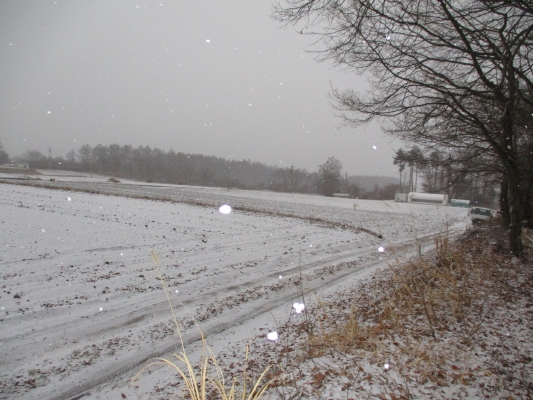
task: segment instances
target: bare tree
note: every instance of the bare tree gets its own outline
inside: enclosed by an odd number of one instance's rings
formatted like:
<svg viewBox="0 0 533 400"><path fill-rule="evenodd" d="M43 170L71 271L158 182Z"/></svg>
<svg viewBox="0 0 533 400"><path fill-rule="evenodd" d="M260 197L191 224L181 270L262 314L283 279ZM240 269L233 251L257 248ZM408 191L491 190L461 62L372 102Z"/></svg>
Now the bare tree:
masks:
<svg viewBox="0 0 533 400"><path fill-rule="evenodd" d="M304 24L301 33L318 35L325 47L320 53L322 60L329 59L349 70L369 75L372 88L368 93L333 90L332 95L346 124L359 125L378 118L387 132L409 142L429 148L436 147L470 150L479 155L485 152L498 162L507 185L509 201L511 251L520 255L522 251L520 222L526 218L531 222L530 207L523 189L524 173L517 144L521 136L515 121L520 108L533 105L533 14L530 0L414 0L287 0L286 5L277 7L274 17L285 23Z"/></svg>
<svg viewBox="0 0 533 400"><path fill-rule="evenodd" d="M65 166L66 168L75 169L77 168L76 153L74 150L70 150L66 155Z"/></svg>
<svg viewBox="0 0 533 400"><path fill-rule="evenodd" d="M87 144L84 145L79 148L78 153L78 158L82 169L84 170L88 170L93 161L93 150L91 146Z"/></svg>
<svg viewBox="0 0 533 400"><path fill-rule="evenodd" d="M48 163L48 159L45 155L40 152L36 150L29 150L20 156L19 159L28 163L30 168L46 168Z"/></svg>
<svg viewBox="0 0 533 400"><path fill-rule="evenodd" d="M9 161L9 157L8 153L4 151L4 148L1 142L0 143L0 165L5 164Z"/></svg>
<svg viewBox="0 0 533 400"><path fill-rule="evenodd" d="M339 160L335 159L334 157L330 157L325 163L319 166L319 173L322 179L322 189L325 196L332 196L335 191L340 191L340 173L342 169L342 165Z"/></svg>

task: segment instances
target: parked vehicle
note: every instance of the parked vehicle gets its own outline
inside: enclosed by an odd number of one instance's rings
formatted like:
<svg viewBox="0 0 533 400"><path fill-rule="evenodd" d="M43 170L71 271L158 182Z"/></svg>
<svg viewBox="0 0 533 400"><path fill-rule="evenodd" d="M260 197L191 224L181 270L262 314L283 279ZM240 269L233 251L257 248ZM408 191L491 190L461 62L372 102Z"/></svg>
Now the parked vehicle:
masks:
<svg viewBox="0 0 533 400"><path fill-rule="evenodd" d="M482 221L488 220L492 218L492 214L491 209L478 207L474 207L469 209L469 211L468 215L471 221L474 223Z"/></svg>
<svg viewBox="0 0 533 400"><path fill-rule="evenodd" d="M470 206L470 200L452 199L450 201L450 206L455 207L460 207L469 208Z"/></svg>

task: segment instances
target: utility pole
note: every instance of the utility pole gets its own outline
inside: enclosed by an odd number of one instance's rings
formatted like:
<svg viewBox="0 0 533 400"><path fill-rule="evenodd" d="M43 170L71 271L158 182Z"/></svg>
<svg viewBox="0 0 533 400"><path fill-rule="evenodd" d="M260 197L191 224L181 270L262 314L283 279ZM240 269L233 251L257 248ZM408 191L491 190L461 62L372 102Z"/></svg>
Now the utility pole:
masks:
<svg viewBox="0 0 533 400"><path fill-rule="evenodd" d="M348 190L348 174L349 173L345 172L345 191L347 194Z"/></svg>
<svg viewBox="0 0 533 400"><path fill-rule="evenodd" d="M48 149L49 156L48 159L48 169L51 169L51 162L52 158L51 157L52 149L50 146Z"/></svg>

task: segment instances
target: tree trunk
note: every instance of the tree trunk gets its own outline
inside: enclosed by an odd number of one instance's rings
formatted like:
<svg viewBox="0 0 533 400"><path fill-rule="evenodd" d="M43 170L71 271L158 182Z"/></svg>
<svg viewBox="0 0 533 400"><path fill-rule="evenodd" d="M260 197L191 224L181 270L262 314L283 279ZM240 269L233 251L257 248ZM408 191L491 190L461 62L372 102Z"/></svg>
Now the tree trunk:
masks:
<svg viewBox="0 0 533 400"><path fill-rule="evenodd" d="M504 178L507 182L508 186L509 228L509 237L511 253L518 257L523 257L523 245L521 236L522 230L522 222L526 213L526 209L524 191L521 185L521 178L522 174L520 170L519 158L515 148L516 143L514 143L513 102L501 100L505 107L502 120L502 135L501 140L503 151L500 149L499 153L504 167ZM513 98L512 91L513 87L511 87L511 93L509 97Z"/></svg>
<svg viewBox="0 0 533 400"><path fill-rule="evenodd" d="M505 229L509 229L508 228L510 224L510 219L508 199L508 184L507 180L503 177L500 187L500 209L502 217L502 224Z"/></svg>
<svg viewBox="0 0 533 400"><path fill-rule="evenodd" d="M510 206L509 213L510 217L509 232L510 248L512 253L517 257L521 257L523 252L523 247L521 237L521 224L523 217L524 208L522 206L520 187L514 183L516 182L510 182L509 186L510 202L509 200Z"/></svg>
<svg viewBox="0 0 533 400"><path fill-rule="evenodd" d="M418 182L417 178L418 174L418 166L419 165L415 164L415 190L413 191L417 192L418 186Z"/></svg>
<svg viewBox="0 0 533 400"><path fill-rule="evenodd" d="M435 166L434 175L434 185L433 183L434 190L437 190L438 186L438 179L439 169L439 165L437 165Z"/></svg>
<svg viewBox="0 0 533 400"><path fill-rule="evenodd" d="M413 190L413 166L411 165L409 165L410 170L409 173L409 192L412 192Z"/></svg>
<svg viewBox="0 0 533 400"><path fill-rule="evenodd" d="M524 203L525 197L521 185L521 174L515 158L512 153L507 153L503 163L505 167L504 178L506 180L508 188L508 197L507 201L509 213L509 233L510 247L511 251L515 256L520 257L523 255L523 246L521 238L522 224L524 218L526 205Z"/></svg>

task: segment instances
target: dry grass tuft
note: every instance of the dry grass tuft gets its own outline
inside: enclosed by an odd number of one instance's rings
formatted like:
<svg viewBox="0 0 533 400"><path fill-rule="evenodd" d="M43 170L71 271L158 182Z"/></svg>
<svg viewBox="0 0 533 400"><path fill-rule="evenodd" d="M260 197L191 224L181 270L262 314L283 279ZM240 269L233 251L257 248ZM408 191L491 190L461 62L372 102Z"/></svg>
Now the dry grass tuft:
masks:
<svg viewBox="0 0 533 400"><path fill-rule="evenodd" d="M450 325L461 326L466 341L478 327L481 316L467 312L484 297L481 288L497 256L490 252L467 249L461 244L451 245L447 236L439 236L435 239L435 252L428 256L419 256L403 263L399 262L389 266L388 275L384 272L368 286L371 290L362 293L352 300L350 310L342 325L326 329L324 323L330 314L321 302L315 311L317 324L316 334L309 337L310 347L331 347L342 351L354 346L375 352L376 345L382 338L403 333L412 328L412 323L416 321L418 329L415 336L428 336L435 338L442 332L447 331Z"/></svg>
<svg viewBox="0 0 533 400"><path fill-rule="evenodd" d="M171 302L168 288L162 277L160 269L161 262L157 254L152 250L151 255L158 269L159 277L167 298L178 334L182 350L179 354L174 354L172 359L160 358L155 358L138 372L133 379L132 383L147 369L156 365L166 365L172 369L185 385L184 398L195 400L217 399L226 400L253 400L260 399L270 387L279 380L277 376L269 376L265 383L261 385L271 366L265 368L255 380L247 375L247 367L249 347L246 348L246 364L241 376L234 378L231 383L226 381L224 372L212 350L208 346L202 331L195 321L196 327L201 334L202 352L198 367L193 365L186 352L181 333L181 329L179 325ZM186 308L176 294L181 306ZM194 320L193 316L187 311L190 318Z"/></svg>
<svg viewBox="0 0 533 400"><path fill-rule="evenodd" d="M307 319L295 324L287 323L279 327L280 336L287 339L280 343L275 354L265 352L264 357L277 367L269 373L282 375L287 386L275 389L279 398L339 398L373 398L392 399L436 397L447 398L526 396L533 394L531 357L524 359L519 353L528 353L527 339L533 332L533 322L526 309L531 306L533 268L512 257L501 240L503 234L496 226L484 225L467 233L458 241L451 241L446 235L435 238L435 251L403 262L398 261L349 291L317 300L316 305L307 307ZM501 330L522 331L513 338ZM514 354L508 354L509 346L523 349ZM500 320L507 317L510 325L505 327ZM520 318L508 317L516 313Z"/></svg>

